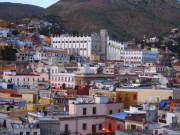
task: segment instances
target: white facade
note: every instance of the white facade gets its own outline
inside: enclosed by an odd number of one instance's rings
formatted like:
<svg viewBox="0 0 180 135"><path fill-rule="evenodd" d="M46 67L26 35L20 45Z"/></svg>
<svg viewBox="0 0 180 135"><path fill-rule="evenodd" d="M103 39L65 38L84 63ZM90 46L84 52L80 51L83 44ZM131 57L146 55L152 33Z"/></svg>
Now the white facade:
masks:
<svg viewBox="0 0 180 135"><path fill-rule="evenodd" d="M141 50L128 50L128 46L127 44L111 40L110 39L107 32L103 33L101 30L100 34L96 33L95 34L91 34L91 36L72 36L66 35L61 36L51 37L52 43L51 43L53 48L66 49L69 53L73 54L77 54L84 57L89 57L93 55L94 54L98 55L102 57L106 60L124 61L124 65L127 66L138 66L147 62L156 63L157 52Z"/></svg>
<svg viewBox="0 0 180 135"><path fill-rule="evenodd" d="M70 88L74 88L75 87L75 83L74 74L72 73L54 73L56 74L51 74L50 81L51 79L51 85L57 87L58 88L62 86L64 83L66 87Z"/></svg>
<svg viewBox="0 0 180 135"><path fill-rule="evenodd" d="M38 86L38 83L40 76L41 75L28 73L20 74L15 74L17 73L13 74L10 74L4 73L3 78L4 78L6 82L10 82L9 81L16 84L18 87L27 88L34 88Z"/></svg>
<svg viewBox="0 0 180 135"><path fill-rule="evenodd" d="M107 50L106 54L107 56L107 60L123 61L125 66L138 66L142 64L150 62L151 63L156 63L156 61L157 53L152 51L138 50L129 50L127 44L126 44L119 42L111 40L110 41L108 37L107 44Z"/></svg>
<svg viewBox="0 0 180 135"><path fill-rule="evenodd" d="M126 44L123 44L119 42L111 40L106 41L108 42L107 45L107 60L114 60L119 61L123 60L124 52L128 47Z"/></svg>
<svg viewBox="0 0 180 135"><path fill-rule="evenodd" d="M151 51L137 50L126 50L125 52L124 50L123 62L124 60L124 65L127 66L137 66L147 63L156 63L157 54L156 53Z"/></svg>
<svg viewBox="0 0 180 135"><path fill-rule="evenodd" d="M89 57L94 53L93 50L97 49L98 44L100 44L100 42L99 38L97 34L93 34L90 36L74 36L66 35L51 37L51 43L53 48L56 48L68 50L68 52L73 54L77 54L83 57Z"/></svg>
<svg viewBox="0 0 180 135"><path fill-rule="evenodd" d="M74 75L76 74L72 73L64 73L60 72L60 68L59 70L58 66L52 66L50 70L50 81L51 85L57 88L60 88L64 83L66 86L67 87L74 88L75 86L75 82Z"/></svg>

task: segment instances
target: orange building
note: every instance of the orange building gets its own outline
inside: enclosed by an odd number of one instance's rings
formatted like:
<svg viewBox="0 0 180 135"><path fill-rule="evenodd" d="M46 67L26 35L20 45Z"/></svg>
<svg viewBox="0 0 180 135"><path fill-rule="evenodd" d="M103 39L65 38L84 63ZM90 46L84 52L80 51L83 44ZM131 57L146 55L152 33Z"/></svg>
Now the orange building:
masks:
<svg viewBox="0 0 180 135"><path fill-rule="evenodd" d="M125 119L127 115L128 114L124 112L120 112L120 113L110 115L105 118L105 122L103 130L105 131L103 132L112 132L116 130L125 130Z"/></svg>
<svg viewBox="0 0 180 135"><path fill-rule="evenodd" d="M118 113L109 115L105 118L105 121L103 131L106 132L114 132L116 130L134 130L141 131L145 129L146 125L146 123L148 122L144 121L146 116L144 115L146 114L136 114L130 113L130 114L126 112L122 112Z"/></svg>
<svg viewBox="0 0 180 135"><path fill-rule="evenodd" d="M12 67L4 67L0 66L0 71L16 71L16 68Z"/></svg>

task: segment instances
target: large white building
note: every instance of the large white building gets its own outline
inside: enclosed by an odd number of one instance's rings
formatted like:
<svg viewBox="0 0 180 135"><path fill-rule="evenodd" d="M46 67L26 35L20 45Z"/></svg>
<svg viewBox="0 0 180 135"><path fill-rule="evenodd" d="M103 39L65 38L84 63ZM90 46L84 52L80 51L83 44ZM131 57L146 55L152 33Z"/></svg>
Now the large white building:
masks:
<svg viewBox="0 0 180 135"><path fill-rule="evenodd" d="M84 57L89 57L93 55L98 55L102 58L100 59L106 60L123 61L125 66L138 66L145 63L149 62L152 63L156 63L157 52L156 54L156 52L141 50L130 50L129 51L128 46L126 43L122 43L117 41L111 40L108 34L107 30L101 30L100 33L94 33L90 35L92 36L72 36L66 35L53 37L51 38L52 42L52 47L55 48L63 49L67 50L73 54L77 54Z"/></svg>
<svg viewBox="0 0 180 135"><path fill-rule="evenodd" d="M111 60L122 61L124 56L124 51L128 49L128 46L127 45L116 41L110 40L106 41L108 42L107 45L107 58L106 56L107 60Z"/></svg>
<svg viewBox="0 0 180 135"><path fill-rule="evenodd" d="M53 49L54 48L64 49L66 50L70 53L75 54L77 54L83 57L89 57L99 49L97 48L100 43L100 38L98 34L97 33L93 33L93 34L90 35L92 36L78 36L64 35L51 37L51 41Z"/></svg>
<svg viewBox="0 0 180 135"><path fill-rule="evenodd" d="M125 50L123 56L124 65L127 66L137 66L147 63L156 63L157 54L156 52L141 50Z"/></svg>

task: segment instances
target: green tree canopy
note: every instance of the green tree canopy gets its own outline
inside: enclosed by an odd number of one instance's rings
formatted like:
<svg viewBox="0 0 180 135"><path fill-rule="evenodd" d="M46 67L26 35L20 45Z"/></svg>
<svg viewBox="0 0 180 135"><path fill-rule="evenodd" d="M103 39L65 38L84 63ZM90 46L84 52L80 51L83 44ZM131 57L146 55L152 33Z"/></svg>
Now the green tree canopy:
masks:
<svg viewBox="0 0 180 135"><path fill-rule="evenodd" d="M16 60L16 56L17 50L15 49L11 46L9 46L5 47L2 51L1 49L1 54L3 58L3 60L11 61L15 61Z"/></svg>

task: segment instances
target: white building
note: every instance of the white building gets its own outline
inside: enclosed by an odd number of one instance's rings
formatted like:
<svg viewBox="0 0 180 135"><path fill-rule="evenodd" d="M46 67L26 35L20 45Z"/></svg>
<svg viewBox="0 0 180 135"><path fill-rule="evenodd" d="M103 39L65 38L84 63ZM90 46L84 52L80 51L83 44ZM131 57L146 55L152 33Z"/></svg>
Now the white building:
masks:
<svg viewBox="0 0 180 135"><path fill-rule="evenodd" d="M122 61L123 60L124 52L128 47L127 45L116 41L110 40L106 41L108 42L107 45L107 60L111 60Z"/></svg>
<svg viewBox="0 0 180 135"><path fill-rule="evenodd" d="M95 55L99 55L102 59L106 60L123 61L125 66L138 66L147 62L156 63L156 61L157 53L152 51L138 50L128 50L128 46L127 44L116 41L110 40L107 30L101 30L100 33L94 33L90 35L92 36L75 36L65 35L53 37L51 37L52 47L55 48L64 49L73 54L77 54L84 57L89 57Z"/></svg>
<svg viewBox="0 0 180 135"><path fill-rule="evenodd" d="M100 36L99 38L98 34L94 33L92 34L90 35L92 36L79 36L63 35L59 36L51 37L51 43L53 48L56 48L68 50L68 52L73 54L77 54L84 57L89 57L99 49L97 48L100 43Z"/></svg>
<svg viewBox="0 0 180 135"><path fill-rule="evenodd" d="M40 75L36 73L20 73L22 74L16 73L18 74L14 73L8 73L4 72L3 76L3 80L4 78L6 82L10 82L15 83L18 87L25 88L34 88L38 86L38 82L40 77Z"/></svg>
<svg viewBox="0 0 180 135"><path fill-rule="evenodd" d="M65 69L60 69L60 67L58 66L51 66L50 71L50 81L51 85L57 88L63 87L62 86L64 83L66 87L73 88L75 87L75 78L74 80L75 73L71 72L73 73L69 73L64 70Z"/></svg>
<svg viewBox="0 0 180 135"><path fill-rule="evenodd" d="M74 75L76 74L72 73L54 73L56 74L51 74L51 79L50 77L51 81L51 85L56 87L59 88L60 88L64 83L66 87L70 88L74 88L75 86L75 82Z"/></svg>
<svg viewBox="0 0 180 135"><path fill-rule="evenodd" d="M126 66L137 66L147 63L156 63L157 53L151 51L137 50L125 50L124 53L123 59L125 67Z"/></svg>

